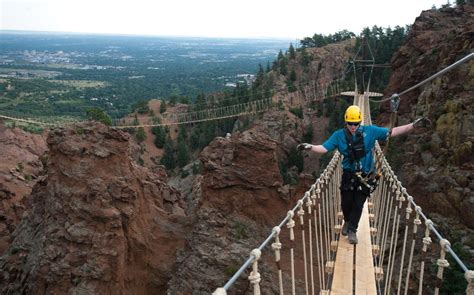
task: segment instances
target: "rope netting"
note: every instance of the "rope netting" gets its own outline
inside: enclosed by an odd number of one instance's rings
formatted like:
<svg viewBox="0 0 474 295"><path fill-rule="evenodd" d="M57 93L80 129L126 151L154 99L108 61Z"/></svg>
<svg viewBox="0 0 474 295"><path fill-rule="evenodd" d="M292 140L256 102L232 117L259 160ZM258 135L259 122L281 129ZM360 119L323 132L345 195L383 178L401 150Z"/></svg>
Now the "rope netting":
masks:
<svg viewBox="0 0 474 295"><path fill-rule="evenodd" d="M377 233L372 240L374 263L376 267L376 277L378 288L380 294L406 294L411 293L423 294L424 288L428 287L438 294L442 286L444 270L450 266L446 258L448 252L463 271L469 288L472 288L472 273L459 258L457 254L452 250L450 242L441 235L432 222L423 212L397 178L383 154L378 144L376 150L376 156L381 158L381 171L383 176L378 187L370 200L374 218L371 222L371 231ZM431 267L435 265L437 270L436 274L427 274L427 267ZM419 280L416 289L414 284L413 279ZM467 294L472 294L467 290Z"/></svg>
<svg viewBox="0 0 474 295"><path fill-rule="evenodd" d="M274 253L276 268L276 273L280 294L299 294L296 284L300 283L307 294L314 294L324 290L329 291L334 265L335 254L337 247L337 238L340 233L342 221L342 214L340 208L339 184L341 176L341 155L337 152L322 174L298 202L294 208L288 212L286 216L278 226L274 227L267 239L257 248L251 251L249 258L227 283L224 287L217 289L213 294L226 294L226 291L251 264L252 271L248 278L254 286L254 294L260 294L259 280L260 276L258 267L255 262L259 260L261 251L272 241L271 247ZM289 282L284 281L283 274L284 270L288 271ZM302 250L302 259L297 259L296 250ZM287 244L282 243L282 235L289 237ZM286 265L282 264L282 255L287 255ZM296 278L296 273L304 273L302 280ZM299 242L302 247L297 246Z"/></svg>

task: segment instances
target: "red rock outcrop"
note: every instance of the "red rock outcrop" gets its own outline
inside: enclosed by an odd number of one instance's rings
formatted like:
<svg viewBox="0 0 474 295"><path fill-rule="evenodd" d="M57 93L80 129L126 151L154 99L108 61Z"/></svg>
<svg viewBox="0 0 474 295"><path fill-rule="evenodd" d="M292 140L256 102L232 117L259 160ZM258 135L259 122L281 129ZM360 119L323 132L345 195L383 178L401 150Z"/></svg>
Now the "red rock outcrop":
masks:
<svg viewBox="0 0 474 295"><path fill-rule="evenodd" d="M178 192L167 185L165 180L135 164L132 160L128 134L102 125L89 123L65 129L51 129L47 142L49 147L46 175L35 185L30 200L30 209L14 233L14 241L0 259L0 294L163 294L178 250L183 247L187 219L184 215L184 205Z"/></svg>
<svg viewBox="0 0 474 295"><path fill-rule="evenodd" d="M0 170L0 256L11 243L11 235L18 224L26 208L25 204L26 200L25 197L29 196L43 166L40 158L47 150L45 138L43 135L29 133L17 128L8 128L0 122L0 149L1 153Z"/></svg>
<svg viewBox="0 0 474 295"><path fill-rule="evenodd" d="M227 138L218 138L202 151L200 158L206 171L202 185L202 195L201 202L203 206L211 206L218 209L224 214L237 213L259 221L263 224L271 224L277 221L271 211L268 210L268 202L272 202L272 207L277 210L276 206L283 204L278 192L278 188L283 185L278 166L278 159L276 154L277 144L264 134L251 131L236 133Z"/></svg>
<svg viewBox="0 0 474 295"><path fill-rule="evenodd" d="M225 138L220 137L211 142L203 151L200 156L203 167L202 177L194 191L200 192L199 203L193 229L187 239L186 247L178 256L176 269L168 285L170 294L209 294L218 286L223 285L248 257L250 250L259 245L271 231L272 227L278 224L295 203L295 199L302 196L302 191L294 192L292 200L281 191L282 179L279 171L277 154L278 144L267 135L253 129L241 133L237 132ZM262 265L263 271L262 289L266 292L276 292L274 278L267 275L275 273L267 270L275 263L266 263ZM240 279L232 289L237 295L251 291L248 281ZM301 187L308 188L309 183L302 183ZM271 260L273 257L266 255L265 259Z"/></svg>
<svg viewBox="0 0 474 295"><path fill-rule="evenodd" d="M403 164L396 172L416 201L429 213L439 213L445 217L454 217L474 230L474 220L471 215L474 210L474 145L474 61L472 60L444 74L440 77L402 96L400 106L400 124L407 123L420 116L426 116L432 120L434 126L425 132L416 132L403 139L403 143L397 139L393 140L394 152L392 158L395 165L399 162ZM474 48L474 5L468 4L455 7L424 11L416 20L406 42L394 56L391 62L393 73L386 93L398 93L413 86L472 52ZM388 103L382 105L382 114L380 122L388 120Z"/></svg>

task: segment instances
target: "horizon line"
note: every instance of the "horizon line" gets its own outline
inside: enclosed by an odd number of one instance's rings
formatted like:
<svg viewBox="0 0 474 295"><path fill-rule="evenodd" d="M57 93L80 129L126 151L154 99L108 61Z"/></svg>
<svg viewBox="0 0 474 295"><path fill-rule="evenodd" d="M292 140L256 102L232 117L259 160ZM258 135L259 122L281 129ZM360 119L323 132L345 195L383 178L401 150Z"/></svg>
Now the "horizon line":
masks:
<svg viewBox="0 0 474 295"><path fill-rule="evenodd" d="M176 38L185 38L208 39L233 39L256 40L273 40L288 41L303 40L298 38L285 37L251 36L244 37L230 36L213 36L191 35L161 35L157 34L133 33L114 33L92 32L59 31L35 30L13 29L0 29L0 33L21 33L44 34L63 34L86 35L113 36L124 37L141 37Z"/></svg>

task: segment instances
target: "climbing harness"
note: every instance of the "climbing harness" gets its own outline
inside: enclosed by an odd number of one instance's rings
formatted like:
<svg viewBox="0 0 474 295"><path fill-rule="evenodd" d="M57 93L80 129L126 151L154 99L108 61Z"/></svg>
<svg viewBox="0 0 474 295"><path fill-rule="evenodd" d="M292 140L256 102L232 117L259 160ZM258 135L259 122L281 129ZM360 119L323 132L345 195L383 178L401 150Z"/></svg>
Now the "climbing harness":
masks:
<svg viewBox="0 0 474 295"><path fill-rule="evenodd" d="M365 185L369 189L371 194L375 190L382 175L381 168L381 164L380 162L384 155L386 155L390 141L390 136L392 131L396 124L397 120L397 116L400 103L400 99L399 95L395 93L391 96L390 105L391 112L389 132L386 143L381 155L377 158L375 164L377 171L376 173L371 173L365 177L359 172L355 173L359 179L361 183Z"/></svg>

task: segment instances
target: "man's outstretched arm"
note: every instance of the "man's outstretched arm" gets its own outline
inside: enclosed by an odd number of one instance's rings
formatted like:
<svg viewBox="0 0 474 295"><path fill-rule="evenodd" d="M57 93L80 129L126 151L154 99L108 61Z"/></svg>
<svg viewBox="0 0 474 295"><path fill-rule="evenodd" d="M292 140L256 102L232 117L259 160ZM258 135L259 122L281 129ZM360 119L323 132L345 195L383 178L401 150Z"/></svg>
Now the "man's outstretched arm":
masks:
<svg viewBox="0 0 474 295"><path fill-rule="evenodd" d="M394 127L391 132L390 136L392 137L402 135L410 132L418 128L425 128L430 126L432 122L428 119L423 117L418 119L411 123L405 125Z"/></svg>
<svg viewBox="0 0 474 295"><path fill-rule="evenodd" d="M314 145L307 143L302 143L297 146L298 151L299 150L306 150L311 151L317 153L323 154L328 152L328 150L321 145Z"/></svg>

